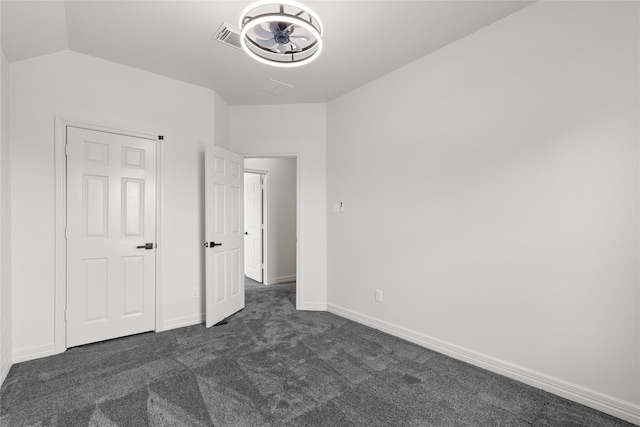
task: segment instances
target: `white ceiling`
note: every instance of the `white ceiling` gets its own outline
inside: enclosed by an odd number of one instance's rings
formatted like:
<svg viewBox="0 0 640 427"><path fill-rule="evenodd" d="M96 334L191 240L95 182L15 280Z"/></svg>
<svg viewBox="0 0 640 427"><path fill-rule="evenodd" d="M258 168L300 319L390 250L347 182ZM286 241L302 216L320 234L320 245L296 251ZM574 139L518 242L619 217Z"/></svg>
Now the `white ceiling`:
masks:
<svg viewBox="0 0 640 427"><path fill-rule="evenodd" d="M72 50L155 73L215 90L230 105L326 102L463 37L532 3L524 0L472 1L304 1L319 17L323 25L323 51L318 59L305 66L283 69L262 64L252 59L242 51L216 41L212 37L223 22L237 26L242 11L251 1L13 1L1 0L2 46L7 59L12 62L65 50ZM262 90L271 78L295 87L287 93L279 96Z"/></svg>

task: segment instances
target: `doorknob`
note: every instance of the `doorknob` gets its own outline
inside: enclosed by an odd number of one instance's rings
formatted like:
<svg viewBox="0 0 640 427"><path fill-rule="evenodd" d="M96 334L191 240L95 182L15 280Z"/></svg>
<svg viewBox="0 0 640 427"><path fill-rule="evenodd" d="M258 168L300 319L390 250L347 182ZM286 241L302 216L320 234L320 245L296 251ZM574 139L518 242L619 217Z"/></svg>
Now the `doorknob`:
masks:
<svg viewBox="0 0 640 427"><path fill-rule="evenodd" d="M144 245L138 246L135 248L140 249L144 249L149 250L153 249L154 244L152 243L147 243Z"/></svg>
<svg viewBox="0 0 640 427"><path fill-rule="evenodd" d="M205 242L204 245L206 247L212 248L216 246L222 246L222 243L209 242Z"/></svg>
<svg viewBox="0 0 640 427"><path fill-rule="evenodd" d="M250 233L246 232L243 234L247 235Z"/></svg>

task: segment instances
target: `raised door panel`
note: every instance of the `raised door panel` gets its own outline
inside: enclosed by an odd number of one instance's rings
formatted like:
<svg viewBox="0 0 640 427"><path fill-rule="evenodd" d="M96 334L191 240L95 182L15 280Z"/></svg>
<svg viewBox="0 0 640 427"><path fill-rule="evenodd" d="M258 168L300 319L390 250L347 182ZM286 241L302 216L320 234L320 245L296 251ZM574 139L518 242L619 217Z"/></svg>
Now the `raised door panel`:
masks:
<svg viewBox="0 0 640 427"><path fill-rule="evenodd" d="M224 158L218 156L214 156L213 171L215 174L221 176L225 176L226 166L226 162Z"/></svg>
<svg viewBox="0 0 640 427"><path fill-rule="evenodd" d="M225 252L219 252L214 254L213 255L213 263L214 267L213 272L213 284L215 299L215 304L220 304L226 300L226 285L225 287L227 272L227 258Z"/></svg>
<svg viewBox="0 0 640 427"><path fill-rule="evenodd" d="M229 176L238 182L242 182L240 180L240 172L242 168L238 162L233 161L229 161L230 167L230 171Z"/></svg>
<svg viewBox="0 0 640 427"><path fill-rule="evenodd" d="M122 316L127 316L140 315L144 313L144 256L129 256L122 258L121 266L122 284Z"/></svg>
<svg viewBox="0 0 640 427"><path fill-rule="evenodd" d="M82 310L84 323L108 320L108 269L109 271L108 259L104 258L98 259L86 259L82 260L82 269L83 273L82 278L82 299L83 305Z"/></svg>
<svg viewBox="0 0 640 427"><path fill-rule="evenodd" d="M230 266L231 296L234 297L240 293L241 289L241 284L243 280L243 274L241 262L242 258L241 248L236 248L230 251Z"/></svg>
<svg viewBox="0 0 640 427"><path fill-rule="evenodd" d="M123 147L121 151L122 166L123 168L140 169L145 169L145 150L143 149L128 147Z"/></svg>
<svg viewBox="0 0 640 427"><path fill-rule="evenodd" d="M108 144L89 141L83 141L84 160L86 164L92 165L107 166L109 165L109 146Z"/></svg>
<svg viewBox="0 0 640 427"><path fill-rule="evenodd" d="M229 199L230 205L228 206L229 212L229 228L228 232L232 234L240 234L241 232L240 226L242 222L242 217L243 213L239 210L241 205L240 202L241 189L236 186L229 186Z"/></svg>
<svg viewBox="0 0 640 427"><path fill-rule="evenodd" d="M213 210L213 229L212 231L214 235L225 235L225 213L226 209L225 186L220 184L215 184L213 191L213 199L214 203Z"/></svg>
<svg viewBox="0 0 640 427"><path fill-rule="evenodd" d="M108 200L109 190L109 181L108 177L102 176L93 176L89 175L83 177L83 215L84 233L85 237L101 237L106 238L108 234L109 212L109 204Z"/></svg>
<svg viewBox="0 0 640 427"><path fill-rule="evenodd" d="M122 233L123 237L144 237L144 202L145 198L144 189L144 180L138 179L122 178L122 194L121 198L122 208Z"/></svg>

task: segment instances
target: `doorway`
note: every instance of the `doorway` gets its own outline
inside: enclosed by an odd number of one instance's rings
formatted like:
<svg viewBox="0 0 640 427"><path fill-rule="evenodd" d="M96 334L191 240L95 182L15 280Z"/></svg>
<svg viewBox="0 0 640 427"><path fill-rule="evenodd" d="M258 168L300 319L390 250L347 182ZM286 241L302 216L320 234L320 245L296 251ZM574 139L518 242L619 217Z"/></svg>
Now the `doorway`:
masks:
<svg viewBox="0 0 640 427"><path fill-rule="evenodd" d="M297 278L297 254L298 202L297 198L298 188L297 182L298 170L297 157L276 157L256 158L248 157L244 158L245 173L252 174L248 178L260 183L262 187L261 191L255 194L245 191L245 220L253 218L261 218L261 233L257 234L260 230L254 229L254 236L262 238L261 242L256 238L258 249L252 248L246 243L245 248L245 260L249 257L254 257L260 247L262 251L262 280L257 280L250 269L245 269L245 275L255 281L267 285L296 282ZM250 233L244 237L248 239L251 234L246 222L244 231ZM261 203L262 214L258 215ZM254 211L247 211L248 207Z"/></svg>

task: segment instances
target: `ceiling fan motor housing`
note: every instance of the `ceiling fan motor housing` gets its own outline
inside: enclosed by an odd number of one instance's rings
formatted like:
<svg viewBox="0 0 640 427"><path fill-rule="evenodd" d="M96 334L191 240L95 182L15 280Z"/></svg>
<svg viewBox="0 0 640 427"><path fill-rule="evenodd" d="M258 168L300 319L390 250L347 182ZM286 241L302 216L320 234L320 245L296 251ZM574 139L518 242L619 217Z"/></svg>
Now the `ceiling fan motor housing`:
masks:
<svg viewBox="0 0 640 427"><path fill-rule="evenodd" d="M288 44L290 41L289 35L293 29L293 25L287 25L287 23L281 22L277 22L277 29L274 33L274 39L277 43L282 44Z"/></svg>

